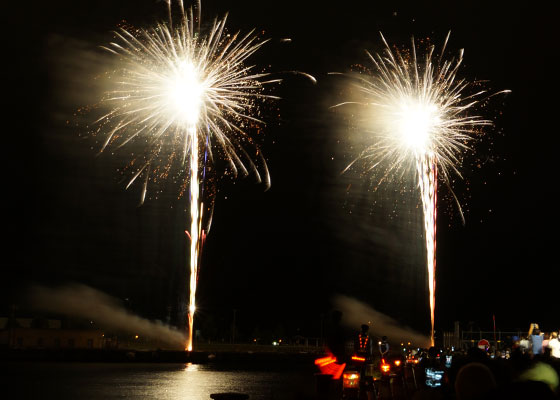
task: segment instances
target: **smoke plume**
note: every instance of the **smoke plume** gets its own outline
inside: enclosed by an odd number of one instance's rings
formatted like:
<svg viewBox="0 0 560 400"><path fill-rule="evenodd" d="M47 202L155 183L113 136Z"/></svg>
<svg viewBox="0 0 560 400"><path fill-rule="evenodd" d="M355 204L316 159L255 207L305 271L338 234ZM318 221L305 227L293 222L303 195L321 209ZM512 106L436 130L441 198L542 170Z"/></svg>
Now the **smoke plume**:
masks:
<svg viewBox="0 0 560 400"><path fill-rule="evenodd" d="M132 314L123 307L117 299L90 287L78 283L57 288L49 288L41 286L35 286L30 289L29 296L32 307L41 310L94 321L96 325L105 329L134 334L153 339L166 344L174 348L184 348L185 340L185 335L174 328L161 323L148 320Z"/></svg>
<svg viewBox="0 0 560 400"><path fill-rule="evenodd" d="M400 324L392 318L353 298L342 295L338 295L333 298L333 303L336 308L341 311L343 316L342 321L343 324L357 330L363 324L368 324L370 327L369 331L371 335L379 337L386 336L390 342L403 342L405 343L410 342L415 346L426 348L430 346L430 341L429 337Z"/></svg>

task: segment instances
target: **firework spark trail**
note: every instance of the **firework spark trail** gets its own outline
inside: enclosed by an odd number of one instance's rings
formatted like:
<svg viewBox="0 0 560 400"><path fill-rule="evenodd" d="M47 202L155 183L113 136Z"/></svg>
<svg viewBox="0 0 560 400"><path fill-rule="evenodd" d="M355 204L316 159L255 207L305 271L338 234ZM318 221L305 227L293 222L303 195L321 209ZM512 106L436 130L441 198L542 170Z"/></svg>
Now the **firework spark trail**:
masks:
<svg viewBox="0 0 560 400"><path fill-rule="evenodd" d="M192 352L193 337L194 315L196 309L195 302L196 287L198 280L198 272L199 250L200 243L199 239L201 231L202 213L202 203L199 204L199 188L200 186L198 176L198 142L194 140L196 133L196 128L193 124L189 129L192 138L190 153L191 157L190 162L190 210L191 218L190 241L190 274L189 297L188 317L189 327L189 334L186 349Z"/></svg>
<svg viewBox="0 0 560 400"><path fill-rule="evenodd" d="M231 35L225 32L226 18L215 20L205 36L200 31L200 1L197 5L198 16L194 17L192 9L185 10L182 0L178 0L181 16L179 24L172 24L171 0L166 0L169 11L169 22L144 30L119 29L115 34L118 40L103 48L120 57L120 68L116 74L116 89L112 90L104 100L112 109L97 121L99 125L98 131L107 135L101 151L114 142L120 147L139 139L145 147L144 159L130 163L135 170L127 188L140 176L144 176L142 196L144 200L150 175L167 176L175 160L188 171L185 178L189 183L191 229L186 232L190 240L190 276L188 313L189 335L185 349L192 351L194 315L196 308L195 299L202 243L207 232L203 228L204 205L201 190L206 172L206 160L213 160L212 141L221 149L233 175L254 173L260 183L263 179L257 166L243 147L241 142L253 144L245 128L262 123L252 115L259 100L276 97L261 93L265 84L278 82L279 79L260 81L269 74L252 72L253 67L245 65L246 59L258 50L266 41L258 42L252 31L242 37L237 33ZM270 185L269 175L262 153L258 151L266 185ZM200 178L199 155L200 145L204 145L204 167ZM211 206L208 218L212 219Z"/></svg>
<svg viewBox="0 0 560 400"><path fill-rule="evenodd" d="M355 86L363 97L364 101L340 103L334 107L350 104L365 106L368 114L368 133L372 134L373 143L346 167L345 172L359 160L365 161L367 171L382 170L379 184L390 177L402 178L405 173L415 169L423 207L430 300L431 339L434 343L436 260L436 211L438 170L444 182L448 184L451 171L460 176L461 155L470 148L468 143L482 126L491 125L491 121L469 114L482 100L486 91L481 90L471 94L465 94L474 84L463 79L457 79L457 73L463 59L463 49L456 59L445 60L444 56L449 37L448 33L438 58L434 59L434 46L429 47L422 62L417 59L416 46L413 38L410 54L406 55L398 51L392 51L382 34L382 40L385 46L383 53L372 55L367 53L375 68L375 74L354 74ZM492 95L509 92L505 90Z"/></svg>
<svg viewBox="0 0 560 400"><path fill-rule="evenodd" d="M417 170L423 208L425 240L426 244L429 295L431 330L431 345L434 346L435 308L435 296L436 282L435 278L436 266L436 232L437 210L437 163L433 154L428 154L417 158Z"/></svg>

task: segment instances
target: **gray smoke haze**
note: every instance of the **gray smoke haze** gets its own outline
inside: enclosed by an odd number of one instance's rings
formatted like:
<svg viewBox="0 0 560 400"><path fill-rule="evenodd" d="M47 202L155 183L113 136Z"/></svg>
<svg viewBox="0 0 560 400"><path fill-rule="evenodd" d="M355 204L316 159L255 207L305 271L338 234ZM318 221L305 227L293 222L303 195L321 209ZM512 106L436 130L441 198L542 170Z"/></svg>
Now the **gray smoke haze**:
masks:
<svg viewBox="0 0 560 400"><path fill-rule="evenodd" d="M96 325L106 329L135 334L153 339L178 349L184 349L186 336L174 328L157 321L151 321L132 314L123 307L117 299L90 287L79 284L72 284L57 288L49 288L41 286L33 286L29 291L29 299L33 307L40 310L63 314L67 316L93 320Z"/></svg>
<svg viewBox="0 0 560 400"><path fill-rule="evenodd" d="M344 295L336 295L333 299L333 304L337 309L341 311L343 316L342 321L343 324L354 329L358 329L363 324L369 324L370 328L370 334L378 337L387 336L390 342L410 342L415 346L426 348L430 346L430 341L429 337L400 324L392 318L378 311L358 300Z"/></svg>

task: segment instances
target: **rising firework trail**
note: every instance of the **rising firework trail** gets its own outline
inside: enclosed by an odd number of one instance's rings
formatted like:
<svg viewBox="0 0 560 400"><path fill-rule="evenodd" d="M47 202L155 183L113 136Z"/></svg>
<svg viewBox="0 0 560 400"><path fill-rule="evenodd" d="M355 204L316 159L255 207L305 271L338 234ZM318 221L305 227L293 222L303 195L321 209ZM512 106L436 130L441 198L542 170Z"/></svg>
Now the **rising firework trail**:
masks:
<svg viewBox="0 0 560 400"><path fill-rule="evenodd" d="M469 149L469 141L486 125L491 125L491 121L470 113L487 97L484 90L473 91L474 83L456 77L463 58L463 49L456 58L444 59L449 33L439 55L434 56L434 46L430 46L422 59L417 59L417 49L413 38L410 51L405 54L397 50L393 51L381 34L385 47L383 53L374 55L367 53L375 68L374 74L358 74L352 75L362 99L358 102L345 102L336 106L352 103L364 106L367 114L368 131L373 141L345 170L359 160L365 161L368 170L382 170L380 182L391 177L402 177L407 171L414 170L418 183L423 209L427 260L432 346L434 342L434 325L435 317L437 184L438 174L448 186L451 171L461 176L459 170L462 154Z"/></svg>
<svg viewBox="0 0 560 400"><path fill-rule="evenodd" d="M182 0L178 0L180 18L178 22L172 20L172 0L167 0L169 15L168 23L159 23L148 29L122 28L115 33L116 40L104 48L119 57L119 65L112 78L114 87L103 100L112 109L98 121L99 128L107 137L102 149L112 144L122 147L134 139L145 147L143 158L134 160L129 167L134 170L128 186L141 176L144 180L142 200L145 196L148 182L168 175L172 165L177 162L184 174L181 180L188 183L188 196L190 203L190 228L187 232L190 243L189 259L190 269L188 316L189 333L185 350L192 351L194 315L196 308L195 299L202 245L210 224L203 225L203 217L211 221L212 207L204 206L203 192L206 163L213 158L212 149L216 147L228 163L233 175L254 173L259 181L264 180L268 188L270 181L265 161L258 149L261 171L241 144L253 144L246 132L247 127L258 126L262 122L254 116L259 100L273 97L263 94L263 84L278 80L261 81L267 74L253 72L253 67L245 64L246 60L267 41L258 41L251 31L245 35L227 33L225 29L226 18L215 20L208 30L200 30L200 3L193 9L185 10Z"/></svg>

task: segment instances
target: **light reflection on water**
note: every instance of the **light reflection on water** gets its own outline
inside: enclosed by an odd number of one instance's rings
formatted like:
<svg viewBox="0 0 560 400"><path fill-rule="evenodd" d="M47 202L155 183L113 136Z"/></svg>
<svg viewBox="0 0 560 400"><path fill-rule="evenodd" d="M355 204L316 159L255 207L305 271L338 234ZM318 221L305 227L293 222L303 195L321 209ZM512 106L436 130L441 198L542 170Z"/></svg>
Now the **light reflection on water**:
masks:
<svg viewBox="0 0 560 400"><path fill-rule="evenodd" d="M299 368L270 371L265 365L258 370L238 368L234 369L208 364L171 364L105 363L1 363L0 368L3 388L13 388L20 394L17 398L58 399L120 399L124 398L173 400L178 399L210 399L210 393L235 392L249 394L249 400L268 400L309 399L314 397L314 380L313 371Z"/></svg>

